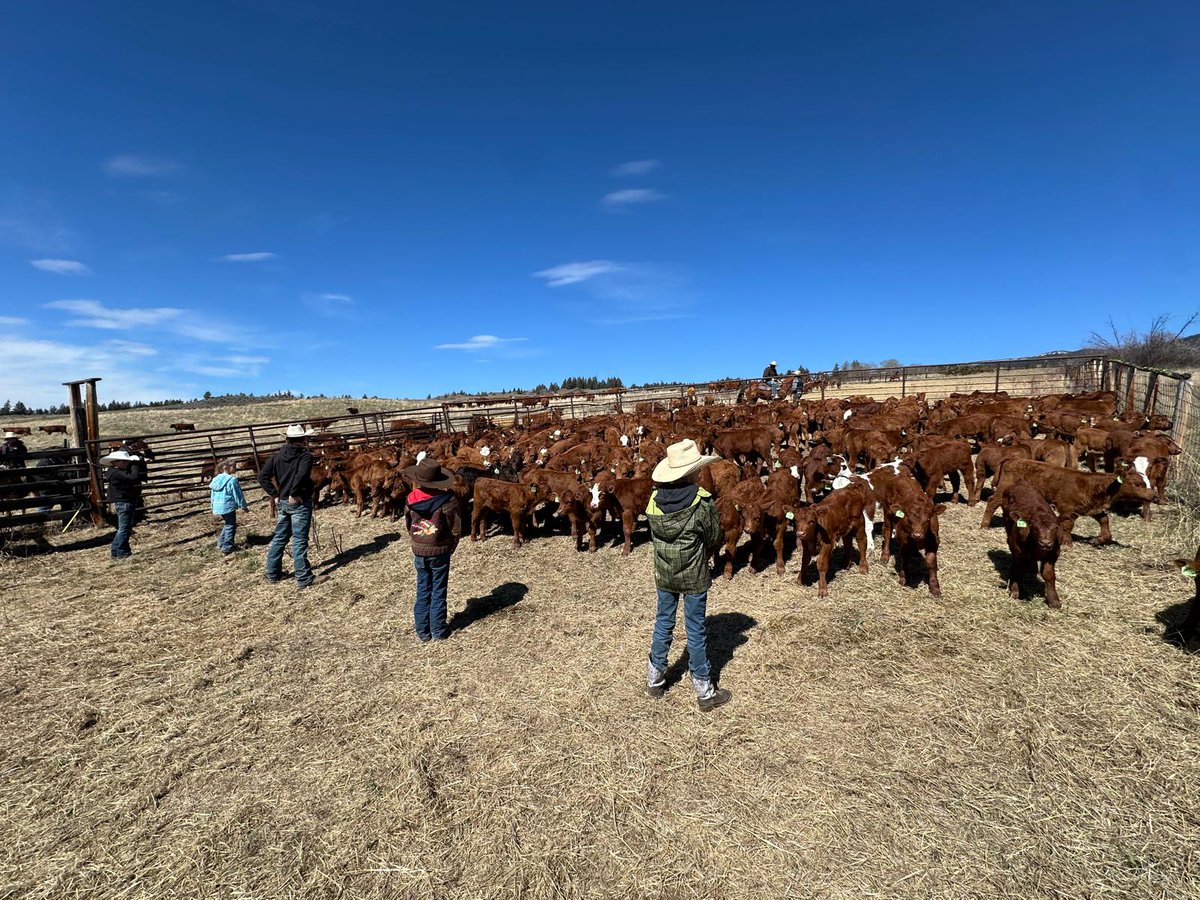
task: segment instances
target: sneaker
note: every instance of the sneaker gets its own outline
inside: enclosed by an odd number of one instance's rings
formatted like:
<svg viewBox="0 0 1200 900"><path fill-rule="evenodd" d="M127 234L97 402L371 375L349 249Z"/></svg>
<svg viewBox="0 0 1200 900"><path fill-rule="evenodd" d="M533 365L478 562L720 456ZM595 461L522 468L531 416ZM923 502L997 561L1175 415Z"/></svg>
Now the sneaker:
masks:
<svg viewBox="0 0 1200 900"><path fill-rule="evenodd" d="M666 688L665 682L661 684L647 685L646 690L648 696L655 700L659 700L665 698Z"/></svg>
<svg viewBox="0 0 1200 900"><path fill-rule="evenodd" d="M710 711L730 701L732 697L732 693L728 690L724 689L716 689L708 696L697 700L699 709L704 712Z"/></svg>
<svg viewBox="0 0 1200 900"><path fill-rule="evenodd" d="M667 687L665 679L666 669L658 669L648 658L647 663L647 685L646 690L648 695L654 699L662 699L665 695Z"/></svg>
<svg viewBox="0 0 1200 900"><path fill-rule="evenodd" d="M316 575L312 580L304 584L298 586L298 590L303 590L313 586L324 583L330 580L330 576L326 575Z"/></svg>

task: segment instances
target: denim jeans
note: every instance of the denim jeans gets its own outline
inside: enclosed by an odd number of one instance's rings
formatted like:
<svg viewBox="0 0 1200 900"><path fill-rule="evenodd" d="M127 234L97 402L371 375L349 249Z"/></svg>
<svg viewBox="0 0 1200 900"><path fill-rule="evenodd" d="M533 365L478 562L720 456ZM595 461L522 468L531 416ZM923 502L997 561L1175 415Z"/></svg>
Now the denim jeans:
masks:
<svg viewBox="0 0 1200 900"><path fill-rule="evenodd" d="M220 515L224 523L218 538L217 545L221 552L227 554L233 552L237 524L236 521L236 510Z"/></svg>
<svg viewBox="0 0 1200 900"><path fill-rule="evenodd" d="M289 538L291 538L295 580L300 587L309 584L315 578L308 562L307 553L309 532L312 514L311 500L294 505L280 497L278 504L278 512L275 530L267 555L266 568L266 579L274 581L282 578L282 557Z"/></svg>
<svg viewBox="0 0 1200 900"><path fill-rule="evenodd" d="M705 625L707 591L693 595L682 595L659 589L657 593L658 605L650 656L650 661L658 670L666 670L668 655L676 622L678 599L683 596L684 604L684 618L690 671L694 677L707 679L710 675Z"/></svg>
<svg viewBox="0 0 1200 900"><path fill-rule="evenodd" d="M447 614L447 598L448 578L451 558L449 554L437 556L413 556L417 577L417 587L414 605L414 621L416 633L421 641L448 637Z"/></svg>
<svg viewBox="0 0 1200 900"><path fill-rule="evenodd" d="M116 511L118 520L117 529L111 545L111 555L113 559L131 556L130 538L134 515L134 504L130 502L115 502L113 505Z"/></svg>

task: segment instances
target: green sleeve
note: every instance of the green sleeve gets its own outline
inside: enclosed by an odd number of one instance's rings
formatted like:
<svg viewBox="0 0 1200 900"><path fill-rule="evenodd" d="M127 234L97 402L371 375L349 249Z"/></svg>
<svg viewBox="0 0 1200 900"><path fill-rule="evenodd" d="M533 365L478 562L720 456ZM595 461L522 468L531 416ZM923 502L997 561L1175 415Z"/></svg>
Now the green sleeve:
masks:
<svg viewBox="0 0 1200 900"><path fill-rule="evenodd" d="M719 518L714 501L710 498L704 498L701 502L698 512L701 522L706 550L710 550L719 545L724 536L720 526Z"/></svg>

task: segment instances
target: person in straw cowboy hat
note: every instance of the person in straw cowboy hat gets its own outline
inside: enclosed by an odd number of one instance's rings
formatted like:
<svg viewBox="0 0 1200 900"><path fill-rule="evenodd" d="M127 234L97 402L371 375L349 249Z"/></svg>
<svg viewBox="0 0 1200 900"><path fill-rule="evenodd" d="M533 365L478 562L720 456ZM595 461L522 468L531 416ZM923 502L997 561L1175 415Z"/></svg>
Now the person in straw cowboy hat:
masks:
<svg viewBox="0 0 1200 900"><path fill-rule="evenodd" d="M266 557L266 580L274 584L282 578L282 557L289 538L291 538L295 580L299 590L328 581L328 575L314 575L309 564L307 554L309 532L312 520L314 487L311 477L314 458L307 448L307 438L314 432L298 424L292 424L282 433L287 443L263 465L258 476L259 484L268 496L279 499L275 531Z"/></svg>
<svg viewBox="0 0 1200 900"><path fill-rule="evenodd" d="M0 447L0 468L25 468L28 449L17 433L5 430L3 443Z"/></svg>
<svg viewBox="0 0 1200 900"><path fill-rule="evenodd" d="M142 458L121 447L101 458L100 463L109 466L106 476L106 501L112 504L117 514L117 529L111 545L111 557L116 560L131 557L130 539L137 509L141 506L142 482L139 467Z"/></svg>
<svg viewBox="0 0 1200 900"><path fill-rule="evenodd" d="M655 699L663 698L666 690L665 676L679 600L682 595L690 672L699 707L703 711L709 711L729 701L732 693L716 687L712 682L705 625L707 594L711 579L708 563L709 554L723 538L716 507L711 495L697 484L698 471L720 457L703 455L693 440L683 440L668 447L666 456L653 470L652 479L658 485L652 493L646 512L653 540L655 581L657 590L657 613L647 667L647 692Z"/></svg>
<svg viewBox="0 0 1200 900"><path fill-rule="evenodd" d="M413 611L415 632L421 642L448 638L447 611L447 590L451 557L461 537L461 520L457 498L449 489L455 478L455 474L441 466L438 460L424 455L417 464L403 469L400 473L414 483L414 489L407 495L405 519L410 536L417 578L417 587Z"/></svg>

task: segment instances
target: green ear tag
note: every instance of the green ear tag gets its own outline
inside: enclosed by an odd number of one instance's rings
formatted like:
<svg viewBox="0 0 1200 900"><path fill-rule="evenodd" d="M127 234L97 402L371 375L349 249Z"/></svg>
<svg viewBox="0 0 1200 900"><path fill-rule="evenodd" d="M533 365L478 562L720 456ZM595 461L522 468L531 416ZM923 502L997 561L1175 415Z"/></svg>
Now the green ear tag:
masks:
<svg viewBox="0 0 1200 900"><path fill-rule="evenodd" d="M1024 528L1028 527L1026 520L1022 519L1018 519L1016 525L1020 528Z"/></svg>
<svg viewBox="0 0 1200 900"><path fill-rule="evenodd" d="M1116 480L1118 484L1122 484L1124 479L1123 480L1123 476L1118 476Z"/></svg>
<svg viewBox="0 0 1200 900"><path fill-rule="evenodd" d="M536 494L538 489L537 490L537 485L531 485L530 488L531 493L532 493Z"/></svg>
<svg viewBox="0 0 1200 900"><path fill-rule="evenodd" d="M774 463L773 467L774 469L778 469L782 467L782 465L777 459Z"/></svg>
<svg viewBox="0 0 1200 900"><path fill-rule="evenodd" d="M832 464L833 460L832 456L827 456L825 460L826 464Z"/></svg>
<svg viewBox="0 0 1200 900"><path fill-rule="evenodd" d="M905 513L901 510L897 510L895 514L897 518L901 518L901 519L905 517Z"/></svg>
<svg viewBox="0 0 1200 900"><path fill-rule="evenodd" d="M795 513L791 511L788 511L785 515L787 520L794 520L795 518Z"/></svg>
<svg viewBox="0 0 1200 900"><path fill-rule="evenodd" d="M1183 575L1187 577L1196 577L1196 571L1190 566L1186 566L1181 569Z"/></svg>

